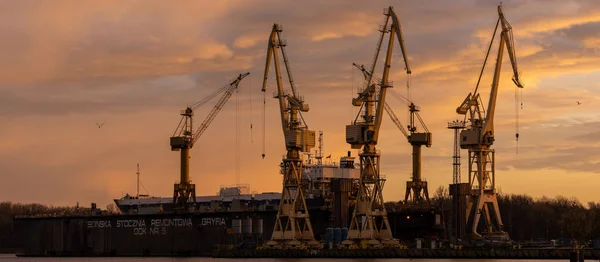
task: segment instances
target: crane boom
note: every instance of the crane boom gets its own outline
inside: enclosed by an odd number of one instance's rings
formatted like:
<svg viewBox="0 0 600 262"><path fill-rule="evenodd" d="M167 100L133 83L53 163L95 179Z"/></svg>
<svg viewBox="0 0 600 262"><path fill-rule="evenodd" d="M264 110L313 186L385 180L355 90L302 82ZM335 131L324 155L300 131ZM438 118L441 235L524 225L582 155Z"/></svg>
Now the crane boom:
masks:
<svg viewBox="0 0 600 262"><path fill-rule="evenodd" d="M388 115L401 132L407 139L409 138L409 134L391 108L387 102L385 102L384 107L385 110ZM353 63L353 67L354 66L362 72L366 80L367 79L368 79L371 74L371 73L366 70L363 65L359 65L355 63ZM381 81L378 77L374 76L372 76L372 78L379 82ZM371 84L369 88L373 88L376 86ZM361 95L363 95L362 92Z"/></svg>
<svg viewBox="0 0 600 262"><path fill-rule="evenodd" d="M238 86L242 79L243 79L250 74L248 71L247 73L241 74L234 80L230 83L228 87L226 88L225 93L216 104L197 130L193 135L192 146L198 141L200 137L208 127L215 118L220 111L231 96L235 90L237 90Z"/></svg>
<svg viewBox="0 0 600 262"><path fill-rule="evenodd" d="M513 72L513 81L517 88L523 88L519 75L512 32L512 28L504 16L501 6L498 6L498 18L475 89L474 93L469 93L455 112L468 116L469 125L467 129L461 131L460 145L461 149L468 149L469 155L469 185L470 189L467 205L467 226L473 239L482 237L477 231L481 217L483 214L485 236L499 236L508 241L509 235L504 231L495 189L495 150L491 148L494 142L494 121L504 48L508 51ZM484 111L478 88L499 26L501 26L499 45L497 54L487 110Z"/></svg>
<svg viewBox="0 0 600 262"><path fill-rule="evenodd" d="M383 190L384 180L380 176L380 154L376 148L379 133L385 107L386 90L392 87L391 82L388 81L390 70L395 37L398 37L405 60L407 73L410 74L399 21L391 5L383 11L386 18L381 34L370 71L362 70L365 75L365 89L358 93L357 97L352 99L352 105L361 107L359 114L351 125L346 125L346 141L355 149L363 148L359 155L360 161L360 170L359 189L347 239L341 244L346 245L353 245L355 240L361 240L370 239L370 243L378 243L375 245L398 245L397 241L393 240L383 199ZM384 69L380 83L372 83L373 74L384 37L389 32L389 36ZM360 115L364 121L356 121ZM391 25L388 30L388 24L391 18Z"/></svg>
<svg viewBox="0 0 600 262"><path fill-rule="evenodd" d="M413 147L413 152L412 156L413 160L413 171L411 181L407 181L405 199L405 203L412 205L430 205L427 183L421 179L421 146L430 147L432 142L432 136L419 114L419 110L417 106L408 99L402 97L391 90L388 91L393 95L407 103L410 111L410 125L408 125L408 131L405 129L387 102L384 103L384 108L390 118ZM353 63L354 66L360 70L366 78L371 74L364 67ZM415 122L415 118L420 122L425 132L416 132L417 130ZM375 76L372 76L373 80L382 81Z"/></svg>
<svg viewBox="0 0 600 262"><path fill-rule="evenodd" d="M505 18L502 12L501 5L498 7L499 21L502 27L500 42L496 63L493 80L491 93L488 105L487 113L484 126L482 130L482 138L487 134L493 136L494 132L493 122L494 120L496 104L501 67L504 48L506 46L509 56L513 71L513 76L512 80L517 87L524 88L520 81L519 76L512 32L512 27Z"/></svg>
<svg viewBox="0 0 600 262"><path fill-rule="evenodd" d="M277 31L281 30L277 24L274 24L271 32L269 38L266 59L262 89L261 91L264 92L266 91L267 83L271 60L275 61L274 62L274 68L276 72L276 79L279 96L278 95L279 103L282 128L284 132L288 129L288 115L286 112L286 99L284 93L281 73L279 63L279 54L276 52L277 48L283 44L282 40L278 38Z"/></svg>
<svg viewBox="0 0 600 262"><path fill-rule="evenodd" d="M402 53L405 65L405 69L408 75L412 74L411 73L411 70L409 65L408 58L405 46L403 34L401 28L401 24L397 16L393 10L392 8L391 10L392 14L391 17L393 22L392 25L397 36L398 40Z"/></svg>
<svg viewBox="0 0 600 262"><path fill-rule="evenodd" d="M178 210L186 211L190 201L195 205L195 185L191 183L189 172L189 151L199 139L200 137L214 119L237 88L242 79L249 75L249 72L240 75L228 85L221 88L212 93L192 106L187 108L181 112L182 117L173 135L170 139L171 151L181 151L180 156L180 183L174 184L174 189L173 202L178 205ZM194 132L193 127L193 117L195 109L205 104L221 93L224 93L219 100L199 127Z"/></svg>
<svg viewBox="0 0 600 262"><path fill-rule="evenodd" d="M388 48L384 65L384 70L382 75L379 93L376 110L372 138L372 144L375 145L377 144L379 132L381 124L383 117L383 111L387 89L393 87L389 81L389 74L390 70L393 51L394 41L394 35L400 27L393 24L398 23L394 19L394 23L392 23L391 32L389 38L388 44ZM390 8L390 13L393 14L389 16L395 17L394 10Z"/></svg>
<svg viewBox="0 0 600 262"><path fill-rule="evenodd" d="M303 241L310 246L317 246L319 242L315 240L304 195L304 191L301 179L303 170L301 152L309 152L315 145L315 131L309 130L300 113L309 111L309 107L297 93L295 89L290 65L284 48L286 44L281 38L282 26L274 23L269 37L262 90L262 92L266 92L267 83L271 60L273 60L276 74L277 90L273 97L278 99L281 118L281 124L287 153L283 160L283 186L282 195L271 239L266 245L273 246L291 246ZM284 90L280 67L278 50L281 50L292 93L288 95Z"/></svg>
<svg viewBox="0 0 600 262"><path fill-rule="evenodd" d="M405 138L409 139L409 135L408 133L391 108L386 101L385 105L385 109L390 118L401 132L404 136Z"/></svg>

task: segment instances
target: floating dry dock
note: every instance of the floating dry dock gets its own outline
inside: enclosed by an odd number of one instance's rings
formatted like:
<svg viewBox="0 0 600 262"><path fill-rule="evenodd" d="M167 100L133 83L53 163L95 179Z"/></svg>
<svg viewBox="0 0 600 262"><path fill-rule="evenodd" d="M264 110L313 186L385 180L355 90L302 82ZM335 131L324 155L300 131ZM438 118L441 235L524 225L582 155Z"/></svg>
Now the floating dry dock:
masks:
<svg viewBox="0 0 600 262"><path fill-rule="evenodd" d="M572 255L572 250L568 248L562 249L515 249L497 248L475 249L333 249L311 250L243 250L222 248L215 251L213 256L220 258L457 258L468 259L472 258L483 259L487 258L492 259L570 259ZM581 249L576 251L583 254L584 259L600 259L600 249Z"/></svg>

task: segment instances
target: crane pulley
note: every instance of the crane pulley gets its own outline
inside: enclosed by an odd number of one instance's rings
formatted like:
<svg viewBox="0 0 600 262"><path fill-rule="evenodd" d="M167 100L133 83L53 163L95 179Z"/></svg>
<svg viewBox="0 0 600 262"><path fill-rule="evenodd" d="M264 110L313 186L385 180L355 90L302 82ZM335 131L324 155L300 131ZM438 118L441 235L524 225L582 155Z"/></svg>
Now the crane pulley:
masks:
<svg viewBox="0 0 600 262"><path fill-rule="evenodd" d="M180 183L174 185L174 193L173 200L175 204L178 204L179 208L186 209L189 201L195 203L195 185L191 183L189 175L189 150L191 149L211 123L237 88L239 84L249 73L241 74L227 85L217 90L201 100L181 111L181 119L173 135L170 139L171 151L181 151ZM204 105L219 95L222 94L221 98L218 101L201 124L195 131L193 128L193 120L194 110Z"/></svg>

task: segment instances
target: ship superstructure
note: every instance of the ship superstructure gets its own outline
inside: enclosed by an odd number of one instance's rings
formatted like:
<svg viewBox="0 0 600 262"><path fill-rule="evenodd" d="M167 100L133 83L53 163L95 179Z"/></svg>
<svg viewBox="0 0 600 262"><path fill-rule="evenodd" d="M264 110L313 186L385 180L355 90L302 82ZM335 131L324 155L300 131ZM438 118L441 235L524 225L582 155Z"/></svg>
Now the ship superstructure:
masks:
<svg viewBox="0 0 600 262"><path fill-rule="evenodd" d="M354 162L354 158L348 152L348 156L343 156L339 158L339 162L315 163L310 155L304 160L304 166L302 178L302 182L305 186L307 204L309 209L319 209L324 206L326 201L332 197L331 186L331 182L336 179L348 179L353 181L356 185L360 174ZM196 212L214 212L224 210L277 210L281 197L281 192L270 192L252 193L248 184L233 185L221 186L218 192L213 195L196 196ZM114 199L115 204L123 214L150 214L169 213L174 211L177 207L173 202L171 197L157 197L146 195L134 196L127 194L119 199Z"/></svg>

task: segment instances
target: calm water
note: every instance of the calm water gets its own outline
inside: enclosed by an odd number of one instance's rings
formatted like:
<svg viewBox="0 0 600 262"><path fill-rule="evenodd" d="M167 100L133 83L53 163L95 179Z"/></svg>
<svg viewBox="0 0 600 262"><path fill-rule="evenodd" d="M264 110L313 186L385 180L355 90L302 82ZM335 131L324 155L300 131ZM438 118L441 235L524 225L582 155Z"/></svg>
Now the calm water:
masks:
<svg viewBox="0 0 600 262"><path fill-rule="evenodd" d="M202 258L117 258L119 257L111 258L22 258L9 255L4 255L0 254L0 261L14 262L37 261L47 262L54 261L81 262L87 261L96 262L121 261L128 262L170 262L174 261L181 262L230 262L234 261L245 262L257 261L264 262L277 262L288 261L300 262L304 261L309 262L332 262L349 261L358 262L379 261L402 262L416 261L423 262L429 261L442 262L472 262L476 261L487 262L531 262L554 261L569 261L567 260L492 260L484 259L480 260L470 259L354 259L350 260L340 259L224 259ZM594 261L592 260L586 260L587 261Z"/></svg>

